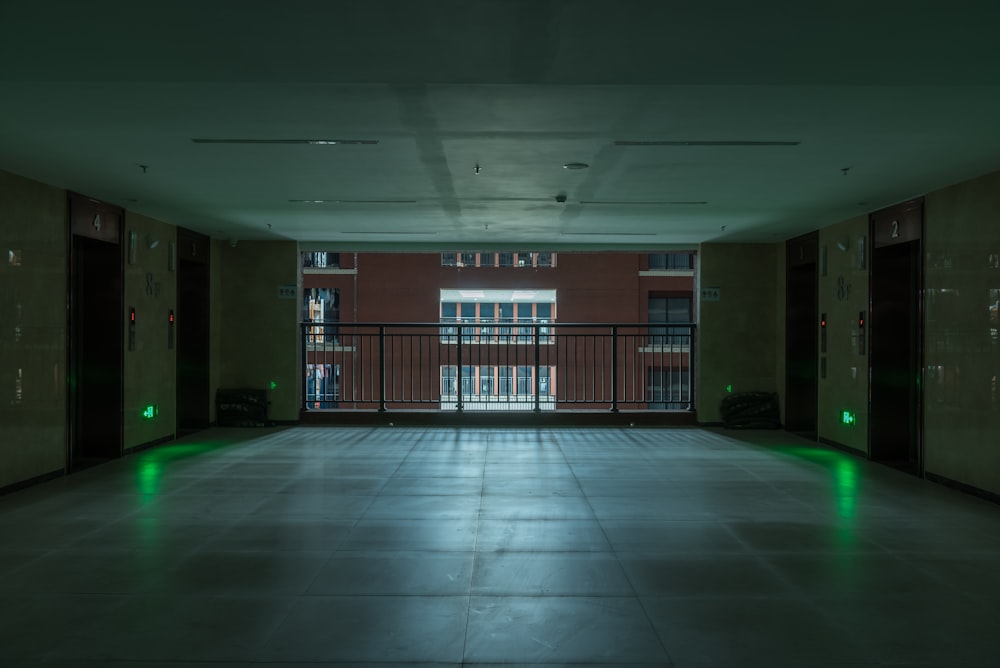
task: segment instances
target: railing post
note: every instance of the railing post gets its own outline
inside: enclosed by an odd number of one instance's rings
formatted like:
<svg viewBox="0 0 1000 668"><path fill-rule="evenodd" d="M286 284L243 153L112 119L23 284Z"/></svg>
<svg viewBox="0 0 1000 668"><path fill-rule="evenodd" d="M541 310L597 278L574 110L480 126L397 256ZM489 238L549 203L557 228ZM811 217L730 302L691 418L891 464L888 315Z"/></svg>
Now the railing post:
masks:
<svg viewBox="0 0 1000 668"><path fill-rule="evenodd" d="M457 333L456 344L457 348L456 359L457 364L456 373L456 393L457 397L456 408L456 412L463 413L462 386L462 359L463 337L461 321L457 325Z"/></svg>
<svg viewBox="0 0 1000 668"><path fill-rule="evenodd" d="M695 411L695 376L694 372L695 354L695 327L693 324L689 326L690 337L688 357L688 382L690 403L689 404L689 411Z"/></svg>
<svg viewBox="0 0 1000 668"><path fill-rule="evenodd" d="M300 323L300 333L302 354L301 373L301 405L303 410L308 410L307 398L308 378L308 359L307 336L307 325Z"/></svg>
<svg viewBox="0 0 1000 668"><path fill-rule="evenodd" d="M386 412L386 394L385 371L385 327L381 324L378 329L379 335L379 363L380 399L379 412L382 413Z"/></svg>
<svg viewBox="0 0 1000 668"><path fill-rule="evenodd" d="M618 364L617 355L618 345L617 326L612 324L611 331L612 338L611 357L611 377L612 381L611 392L611 412L615 413L618 412L618 394L617 390L618 370Z"/></svg>
<svg viewBox="0 0 1000 668"><path fill-rule="evenodd" d="M540 402L540 325L537 323L534 324L534 412L538 413L541 411Z"/></svg>

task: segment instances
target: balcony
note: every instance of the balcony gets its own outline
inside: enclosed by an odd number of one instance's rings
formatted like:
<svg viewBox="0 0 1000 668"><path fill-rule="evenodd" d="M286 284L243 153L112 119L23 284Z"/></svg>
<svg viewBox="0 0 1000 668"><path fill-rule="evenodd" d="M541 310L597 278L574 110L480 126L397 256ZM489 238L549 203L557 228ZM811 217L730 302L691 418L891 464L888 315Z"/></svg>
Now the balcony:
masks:
<svg viewBox="0 0 1000 668"><path fill-rule="evenodd" d="M448 323L337 323L335 327L315 322L302 322L302 414L368 412L395 415L418 410L450 414L481 413L511 415L571 412L646 414L682 413L694 416L693 361L696 329L693 323L649 324L600 324L511 321L463 323L457 319Z"/></svg>

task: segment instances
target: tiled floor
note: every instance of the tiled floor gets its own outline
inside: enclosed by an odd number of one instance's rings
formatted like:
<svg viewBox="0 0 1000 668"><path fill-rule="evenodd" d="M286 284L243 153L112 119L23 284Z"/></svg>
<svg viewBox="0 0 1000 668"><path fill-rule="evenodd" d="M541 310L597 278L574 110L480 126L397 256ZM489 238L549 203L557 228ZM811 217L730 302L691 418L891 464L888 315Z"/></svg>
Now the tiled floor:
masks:
<svg viewBox="0 0 1000 668"><path fill-rule="evenodd" d="M216 430L0 498L0 665L133 668L380 665L431 666L520 664L758 667L875 666L1000 666L1000 507L777 432L727 433L688 429L484 429L296 428L282 431Z"/></svg>

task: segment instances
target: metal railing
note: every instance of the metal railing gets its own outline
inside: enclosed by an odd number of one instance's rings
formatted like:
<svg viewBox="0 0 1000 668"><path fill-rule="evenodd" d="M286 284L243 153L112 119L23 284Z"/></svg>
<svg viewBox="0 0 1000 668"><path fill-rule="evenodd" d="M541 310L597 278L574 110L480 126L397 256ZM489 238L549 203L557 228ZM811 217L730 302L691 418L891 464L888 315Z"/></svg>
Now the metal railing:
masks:
<svg viewBox="0 0 1000 668"><path fill-rule="evenodd" d="M622 410L694 410L694 323L647 324L597 324L518 321L500 322L464 322L452 320L438 323L337 323L308 321L301 323L303 409L369 409L381 411L421 408L460 411L546 411L563 409Z"/></svg>

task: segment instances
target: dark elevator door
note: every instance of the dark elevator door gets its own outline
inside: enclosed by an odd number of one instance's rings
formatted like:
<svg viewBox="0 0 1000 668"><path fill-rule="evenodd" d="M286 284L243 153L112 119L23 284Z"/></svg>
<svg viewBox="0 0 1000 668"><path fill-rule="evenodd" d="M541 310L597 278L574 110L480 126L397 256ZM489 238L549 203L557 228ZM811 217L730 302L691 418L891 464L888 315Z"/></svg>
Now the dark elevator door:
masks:
<svg viewBox="0 0 1000 668"><path fill-rule="evenodd" d="M71 469L78 469L122 455L122 302L120 245L73 234L72 239L71 384L71 407L72 413L70 459Z"/></svg>
<svg viewBox="0 0 1000 668"><path fill-rule="evenodd" d="M207 428L210 424L210 315L209 290L210 272L208 263L181 258L178 264L178 293L176 334L177 338L177 432L189 432Z"/></svg>
<svg viewBox="0 0 1000 668"><path fill-rule="evenodd" d="M919 305L920 289L920 241L916 240L874 249L872 263L871 347L870 352L871 377L870 458L916 474L920 474L919 421L919 402L920 362L919 339L921 330Z"/></svg>
<svg viewBox="0 0 1000 668"><path fill-rule="evenodd" d="M815 440L817 434L818 357L817 238L815 233L788 242L786 277L786 328L785 429Z"/></svg>

